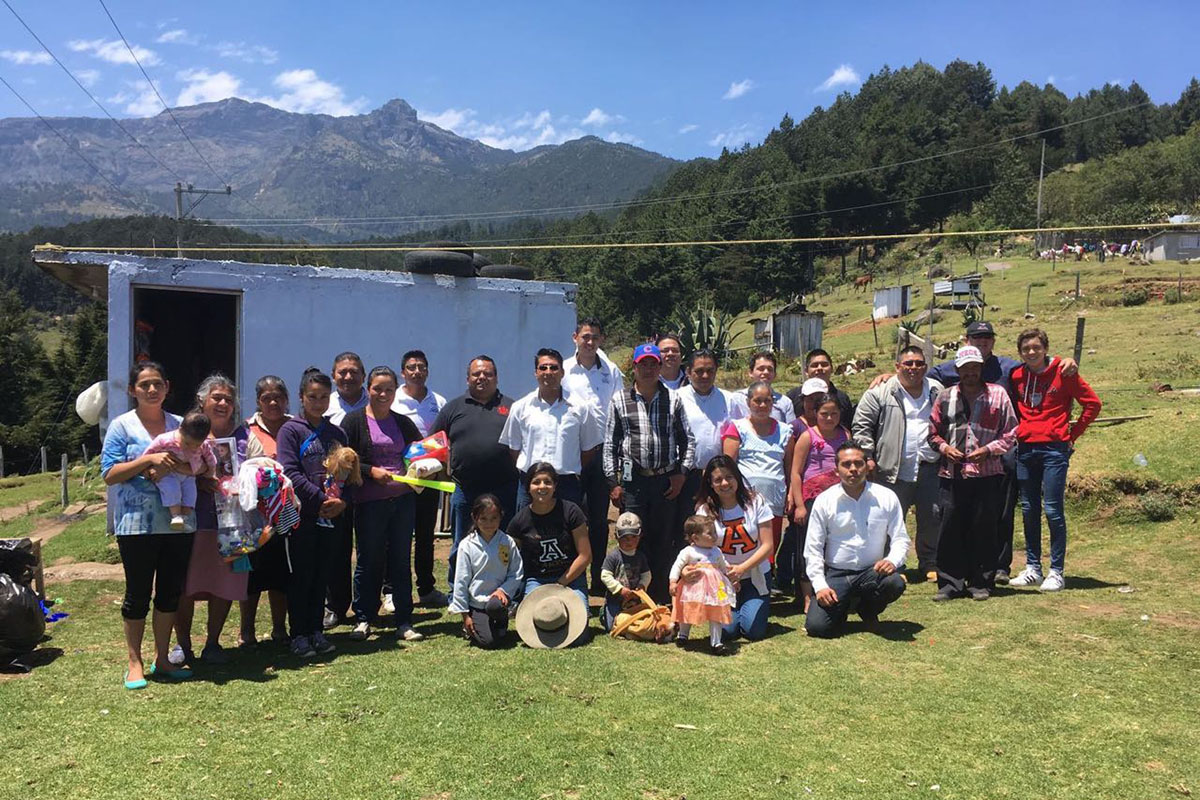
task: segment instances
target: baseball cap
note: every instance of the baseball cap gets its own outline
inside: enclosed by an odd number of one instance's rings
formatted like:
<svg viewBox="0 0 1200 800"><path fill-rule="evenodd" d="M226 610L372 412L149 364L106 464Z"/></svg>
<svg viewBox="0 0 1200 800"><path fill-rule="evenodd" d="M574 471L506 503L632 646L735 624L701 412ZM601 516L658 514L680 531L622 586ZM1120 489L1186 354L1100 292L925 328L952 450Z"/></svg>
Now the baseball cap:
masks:
<svg viewBox="0 0 1200 800"><path fill-rule="evenodd" d="M801 396L807 396L817 394L823 394L829 391L828 383L823 378L810 378L805 380L801 387Z"/></svg>
<svg viewBox="0 0 1200 800"><path fill-rule="evenodd" d="M959 348L955 360L956 369L968 363L984 363L981 351L976 347L967 345Z"/></svg>
<svg viewBox="0 0 1200 800"><path fill-rule="evenodd" d="M633 362L636 363L645 358L651 357L661 362L661 353L658 347L652 343L645 343L637 346L634 351Z"/></svg>
<svg viewBox="0 0 1200 800"><path fill-rule="evenodd" d="M637 514L630 512L625 512L618 516L616 524L616 533L618 537L631 534L640 534L641 530L641 521Z"/></svg>
<svg viewBox="0 0 1200 800"><path fill-rule="evenodd" d="M995 337L994 329L991 323L986 321L977 321L970 323L967 327L966 334L968 337L975 336L986 336Z"/></svg>

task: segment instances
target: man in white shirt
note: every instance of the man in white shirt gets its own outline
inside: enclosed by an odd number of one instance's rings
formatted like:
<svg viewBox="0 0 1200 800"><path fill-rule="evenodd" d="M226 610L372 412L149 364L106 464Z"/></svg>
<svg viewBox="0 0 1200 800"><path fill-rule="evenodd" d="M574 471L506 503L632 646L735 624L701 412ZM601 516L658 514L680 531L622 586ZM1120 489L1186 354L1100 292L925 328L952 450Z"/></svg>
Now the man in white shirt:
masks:
<svg viewBox="0 0 1200 800"><path fill-rule="evenodd" d="M410 419L416 426L422 438L428 436L432 425L446 402L445 398L427 387L429 372L428 359L423 351L414 348L402 356L401 372L403 383L396 394L392 409ZM441 607L447 605L447 596L436 589L434 574L434 548L436 521L442 498L441 492L425 491L416 495L413 563L419 604L426 607ZM384 594L390 595L390 579Z"/></svg>
<svg viewBox="0 0 1200 800"><path fill-rule="evenodd" d="M761 351L753 354L750 359L750 367L748 373L750 384L760 381L772 384L776 377L777 371L776 357L769 351ZM770 415L783 424L789 424L797 417L792 400L772 388L774 404ZM735 418L748 418L749 414L746 389L735 393L736 405L731 416Z"/></svg>
<svg viewBox="0 0 1200 800"><path fill-rule="evenodd" d="M549 348L541 348L535 358L535 377L539 387L513 404L498 441L509 448L518 470L523 473L537 462L549 462L558 473L555 497L582 506L583 496L581 477L585 466L595 458L604 438L604 429L598 424L590 403L566 397L562 391L563 359L559 351ZM518 486L517 511L529 504L530 498L522 480Z"/></svg>
<svg viewBox="0 0 1200 800"><path fill-rule="evenodd" d="M337 355L333 362L332 376L336 391L331 398L329 406L324 416L333 423L340 426L346 414L364 407L368 404L368 394L364 386L366 374L363 362L357 353L347 351Z"/></svg>
<svg viewBox="0 0 1200 800"><path fill-rule="evenodd" d="M604 334L601 322L595 319L582 319L577 325L573 338L577 349L575 355L565 360L562 390L567 397L588 402L599 425L604 429L613 397L624 391L623 375L616 365L603 353ZM581 479L589 530L589 536L593 554L607 553L608 537L609 485L600 458L593 458L584 468ZM600 557L593 557L590 589L593 596L604 596L605 590L599 576Z"/></svg>
<svg viewBox="0 0 1200 800"><path fill-rule="evenodd" d="M905 515L912 506L916 506L916 547L919 575L928 580L937 580L937 554L939 523L935 511L939 490L938 467L940 456L928 441L930 417L934 401L942 388L942 384L925 376L928 368L922 348L909 345L897 355L895 376L864 393L857 407L852 426L853 438L862 446L872 480L896 492Z"/></svg>
<svg viewBox="0 0 1200 800"><path fill-rule="evenodd" d="M839 447L836 456L840 483L822 492L817 498L810 513L804 551L808 576L813 585L816 601L810 605L806 620L806 631L810 637L833 638L841 633L855 600L857 612L869 627L877 622L880 613L903 594L907 585L900 574L910 543L906 530L899 500L891 490L867 481L866 457L860 446L850 439Z"/></svg>

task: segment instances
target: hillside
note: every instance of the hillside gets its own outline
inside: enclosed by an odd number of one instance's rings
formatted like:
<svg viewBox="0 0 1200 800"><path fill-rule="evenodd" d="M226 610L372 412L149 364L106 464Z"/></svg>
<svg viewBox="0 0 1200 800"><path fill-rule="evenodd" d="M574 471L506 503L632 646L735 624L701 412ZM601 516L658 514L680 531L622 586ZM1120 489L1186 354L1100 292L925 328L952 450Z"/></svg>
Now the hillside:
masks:
<svg viewBox="0 0 1200 800"><path fill-rule="evenodd" d="M343 217L459 214L612 202L636 196L670 172L679 162L636 147L590 137L520 153L490 147L418 119L416 111L403 100L394 100L367 114L342 117L287 112L258 103L231 99L174 109L176 117L219 174L234 182L234 200L210 198L200 212L215 217ZM153 118L124 120L122 124L172 171L133 143L108 119L58 118L52 123L126 193L121 197L35 118L0 119L0 230L21 231L38 224L59 224L95 216L150 212L173 213L176 174L199 186L213 187L216 179L164 111ZM302 229L282 228L270 232L314 238L346 238L346 229L326 226ZM351 229L351 236L405 232L411 223Z"/></svg>

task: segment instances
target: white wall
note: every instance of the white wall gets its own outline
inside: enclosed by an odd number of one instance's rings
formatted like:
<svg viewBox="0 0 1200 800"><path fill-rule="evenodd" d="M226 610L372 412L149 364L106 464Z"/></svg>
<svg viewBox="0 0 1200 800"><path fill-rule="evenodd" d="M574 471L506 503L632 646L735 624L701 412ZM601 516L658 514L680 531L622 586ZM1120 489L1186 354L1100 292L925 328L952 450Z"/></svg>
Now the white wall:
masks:
<svg viewBox="0 0 1200 800"><path fill-rule="evenodd" d="M534 388L534 354L539 347L555 347L567 358L573 353L572 335L576 321L575 284L534 281L418 275L407 273L76 253L74 260L108 264L109 356L109 420L130 408L126 385L132 357L132 303L134 286L240 292L242 297L237 379L243 416L248 416L254 408L253 382L264 373L282 376L293 393L304 368L312 364L329 371L333 356L347 349L361 354L367 368L386 363L399 373L401 355L408 349L423 349L430 361L429 387L449 398L465 393L468 359L483 352L497 361L500 390L516 399Z"/></svg>

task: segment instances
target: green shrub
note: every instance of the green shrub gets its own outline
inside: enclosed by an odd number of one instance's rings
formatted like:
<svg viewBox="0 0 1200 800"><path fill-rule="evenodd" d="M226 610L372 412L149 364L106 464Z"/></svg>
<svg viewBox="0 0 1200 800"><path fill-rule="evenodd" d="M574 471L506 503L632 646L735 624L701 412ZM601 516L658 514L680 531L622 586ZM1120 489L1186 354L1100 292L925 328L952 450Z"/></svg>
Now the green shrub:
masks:
<svg viewBox="0 0 1200 800"><path fill-rule="evenodd" d="M1140 498L1141 509L1147 519L1154 522L1163 522L1173 520L1176 515L1176 501L1168 495L1160 493L1147 493Z"/></svg>
<svg viewBox="0 0 1200 800"><path fill-rule="evenodd" d="M1148 292L1145 289L1137 288L1136 289L1128 290L1123 293L1121 299L1121 305L1126 307L1139 306L1145 304L1149 298Z"/></svg>

